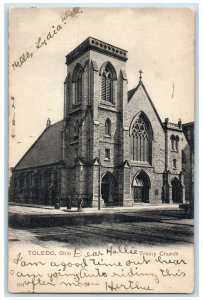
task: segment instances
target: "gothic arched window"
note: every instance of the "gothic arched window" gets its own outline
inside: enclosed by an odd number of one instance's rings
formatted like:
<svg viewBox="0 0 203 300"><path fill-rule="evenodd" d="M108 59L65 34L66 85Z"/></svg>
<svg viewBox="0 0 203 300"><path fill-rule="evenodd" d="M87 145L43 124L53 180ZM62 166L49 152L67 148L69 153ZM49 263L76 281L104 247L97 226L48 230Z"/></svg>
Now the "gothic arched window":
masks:
<svg viewBox="0 0 203 300"><path fill-rule="evenodd" d="M111 122L109 118L107 118L105 122L105 135L111 136Z"/></svg>
<svg viewBox="0 0 203 300"><path fill-rule="evenodd" d="M82 68L78 68L75 78L75 104L77 104L81 102L82 100Z"/></svg>
<svg viewBox="0 0 203 300"><path fill-rule="evenodd" d="M149 128L146 123L144 119L140 114L139 116L135 121L132 127L131 131L131 135L132 159L135 161L142 161L151 163L151 149L152 149L151 145L152 137Z"/></svg>
<svg viewBox="0 0 203 300"><path fill-rule="evenodd" d="M66 78L64 82L64 112L66 117L68 104L70 102L71 94L70 95L71 91L71 77L70 72L66 77Z"/></svg>
<svg viewBox="0 0 203 300"><path fill-rule="evenodd" d="M109 67L108 66L102 71L101 78L101 97L102 101L106 101L112 103L113 101L113 75Z"/></svg>
<svg viewBox="0 0 203 300"><path fill-rule="evenodd" d="M184 151L182 151L182 164L186 164L187 160L186 155Z"/></svg>

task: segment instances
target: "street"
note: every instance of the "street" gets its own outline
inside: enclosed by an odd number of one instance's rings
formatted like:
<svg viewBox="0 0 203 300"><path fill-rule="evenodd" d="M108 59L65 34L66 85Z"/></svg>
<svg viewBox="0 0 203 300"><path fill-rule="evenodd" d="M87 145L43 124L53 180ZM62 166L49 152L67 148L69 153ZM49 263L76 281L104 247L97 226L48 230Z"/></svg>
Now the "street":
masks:
<svg viewBox="0 0 203 300"><path fill-rule="evenodd" d="M9 227L9 242L17 244L32 243L46 248L52 245L63 247L75 247L76 245L82 247L101 246L105 246L111 243L115 245L123 244L132 245L146 245L156 246L185 245L193 243L193 236L194 232L193 219L189 219L185 214L177 209L165 210L161 209L157 210L135 211L131 210L111 212L106 213L102 215L102 222L101 217L102 212L98 213L94 212L90 214L86 213L79 214L74 213L75 223L67 221L69 214L64 221L64 225L60 225L56 224L48 227L42 226L33 226L33 228L15 228L15 226ZM52 220L52 224L54 224L55 215L49 215ZM89 218L94 218L94 222L88 223ZM85 214L85 218L81 224L79 221Z"/></svg>

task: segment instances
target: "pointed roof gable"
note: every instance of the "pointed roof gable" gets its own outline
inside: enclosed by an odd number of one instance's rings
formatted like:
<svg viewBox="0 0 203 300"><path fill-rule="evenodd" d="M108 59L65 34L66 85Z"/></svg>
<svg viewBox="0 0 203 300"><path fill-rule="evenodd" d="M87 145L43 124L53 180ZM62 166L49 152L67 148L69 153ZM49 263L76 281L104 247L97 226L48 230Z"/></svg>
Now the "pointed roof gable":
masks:
<svg viewBox="0 0 203 300"><path fill-rule="evenodd" d="M163 125L159 115L149 95L142 81L140 81L137 86L133 89L132 88L129 92L128 90L128 102L130 102L130 101L134 95L138 90L141 86L142 87L152 107L160 123L162 128L163 128Z"/></svg>
<svg viewBox="0 0 203 300"><path fill-rule="evenodd" d="M15 170L25 169L28 168L57 163L62 160L61 138L61 134L62 130L65 125L65 120L62 120L46 128L31 147L29 149L17 164L14 169Z"/></svg>

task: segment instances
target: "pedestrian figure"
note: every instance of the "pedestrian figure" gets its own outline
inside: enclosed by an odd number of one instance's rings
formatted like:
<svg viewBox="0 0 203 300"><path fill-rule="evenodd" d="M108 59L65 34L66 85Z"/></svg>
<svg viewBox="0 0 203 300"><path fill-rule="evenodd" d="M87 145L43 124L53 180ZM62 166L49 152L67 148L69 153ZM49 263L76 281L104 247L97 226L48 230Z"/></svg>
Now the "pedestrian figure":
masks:
<svg viewBox="0 0 203 300"><path fill-rule="evenodd" d="M78 204L77 202L78 206L78 211L81 211L82 207L82 202L83 202L81 197L79 195L78 198Z"/></svg>
<svg viewBox="0 0 203 300"><path fill-rule="evenodd" d="M70 195L69 195L67 199L67 209L71 209L72 205L72 203Z"/></svg>
<svg viewBox="0 0 203 300"><path fill-rule="evenodd" d="M58 196L55 202L55 209L60 209L60 200L59 196Z"/></svg>

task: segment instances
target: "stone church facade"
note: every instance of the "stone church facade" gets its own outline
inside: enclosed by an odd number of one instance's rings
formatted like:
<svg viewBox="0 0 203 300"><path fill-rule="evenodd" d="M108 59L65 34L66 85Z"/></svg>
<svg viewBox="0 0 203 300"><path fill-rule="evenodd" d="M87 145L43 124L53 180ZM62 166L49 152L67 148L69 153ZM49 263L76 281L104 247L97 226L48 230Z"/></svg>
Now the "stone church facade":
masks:
<svg viewBox="0 0 203 300"><path fill-rule="evenodd" d="M182 163L183 147L190 147L183 131L183 125L180 120L176 124L170 122L167 118L162 122L143 83L141 70L138 85L128 92L128 84L126 72L127 51L90 37L66 56L67 74L64 84L64 120L52 125L48 122L47 127L42 134L14 168L12 178L12 201L49 205L53 205L56 198L60 198L62 205L66 203L66 199L69 195L75 205L79 195L83 200L83 205L90 207L131 206L137 203L148 203L152 204L165 203L184 203L188 199L185 193L185 182L191 182L190 177L185 181Z"/></svg>

